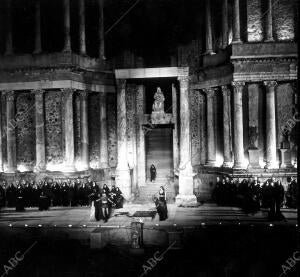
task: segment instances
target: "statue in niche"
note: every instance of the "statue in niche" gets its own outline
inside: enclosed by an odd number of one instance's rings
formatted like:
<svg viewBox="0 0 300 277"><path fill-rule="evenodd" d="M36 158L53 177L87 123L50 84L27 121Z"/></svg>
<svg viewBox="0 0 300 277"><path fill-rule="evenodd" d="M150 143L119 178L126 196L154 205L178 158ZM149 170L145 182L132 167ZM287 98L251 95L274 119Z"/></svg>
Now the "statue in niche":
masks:
<svg viewBox="0 0 300 277"><path fill-rule="evenodd" d="M152 106L152 110L155 112L164 112L164 104L165 98L163 94L163 92L162 92L160 87L157 87L157 90L155 94L154 95L154 99L155 99L153 104Z"/></svg>
<svg viewBox="0 0 300 277"><path fill-rule="evenodd" d="M257 126L249 126L249 149L257 149L257 141L258 137Z"/></svg>

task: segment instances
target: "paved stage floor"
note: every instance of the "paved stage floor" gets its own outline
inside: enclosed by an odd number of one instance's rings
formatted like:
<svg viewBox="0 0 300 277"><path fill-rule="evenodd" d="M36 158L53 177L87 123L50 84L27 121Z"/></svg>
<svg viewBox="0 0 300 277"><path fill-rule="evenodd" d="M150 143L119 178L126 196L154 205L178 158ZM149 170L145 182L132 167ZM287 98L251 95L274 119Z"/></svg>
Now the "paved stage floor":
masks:
<svg viewBox="0 0 300 277"><path fill-rule="evenodd" d="M40 211L36 208L27 208L25 212L17 212L12 208L5 208L0 211L0 227L66 227L70 228L83 227L125 227L130 226L131 222L137 218L133 216L136 211L155 211L154 205L150 204L138 205L140 204L126 204L123 209L114 210L110 218L106 224L102 221L94 222L89 221L90 211L90 207L51 207L49 211ZM281 209L286 220L270 222L267 218L267 211L263 210L253 215L244 213L240 208L230 207L220 207L213 204L205 204L198 207L188 208L178 207L174 204L168 204L169 218L165 221L159 221L157 213L154 218L146 217L141 218L146 226L158 226L161 228L171 226L185 226L222 225L270 225L271 222L274 225L279 225L296 226L296 221L297 213L295 209Z"/></svg>

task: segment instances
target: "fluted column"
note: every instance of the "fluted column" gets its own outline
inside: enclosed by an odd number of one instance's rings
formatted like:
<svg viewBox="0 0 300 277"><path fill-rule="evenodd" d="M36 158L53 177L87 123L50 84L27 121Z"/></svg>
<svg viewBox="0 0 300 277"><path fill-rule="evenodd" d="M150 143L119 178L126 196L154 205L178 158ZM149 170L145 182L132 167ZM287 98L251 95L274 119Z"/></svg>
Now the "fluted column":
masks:
<svg viewBox="0 0 300 277"><path fill-rule="evenodd" d="M62 90L64 94L65 110L65 162L65 167L66 171L75 171L74 160L74 132L73 111L73 89L71 88L66 88Z"/></svg>
<svg viewBox="0 0 300 277"><path fill-rule="evenodd" d="M207 121L207 157L206 166L215 166L216 160L216 152L215 131L215 120L214 115L215 111L214 107L215 89L216 88L206 88L208 89L203 89L207 96L207 117L206 115Z"/></svg>
<svg viewBox="0 0 300 277"><path fill-rule="evenodd" d="M2 127L2 93L0 90L0 172L3 172L3 153L2 149L3 143L3 139L4 133Z"/></svg>
<svg viewBox="0 0 300 277"><path fill-rule="evenodd" d="M276 130L275 103L275 87L277 86L277 82L275 81L265 81L264 84L266 87L266 168L275 168L276 166Z"/></svg>
<svg viewBox="0 0 300 277"><path fill-rule="evenodd" d="M212 0L206 0L205 4L206 10L205 17L206 15L206 54L214 54L213 49L212 33L211 16L211 10L210 1Z"/></svg>
<svg viewBox="0 0 300 277"><path fill-rule="evenodd" d="M7 91L6 94L6 104L7 126L7 172L10 173L15 173L17 168L16 163L16 135L15 130L17 125L17 121L15 119L15 95L14 91Z"/></svg>
<svg viewBox="0 0 300 277"><path fill-rule="evenodd" d="M70 0L63 0L64 10L64 47L63 51L66 52L71 52L71 42L70 25Z"/></svg>
<svg viewBox="0 0 300 277"><path fill-rule="evenodd" d="M246 83L242 82L232 82L232 83L234 90L234 168L239 169L239 168L243 168L245 167L244 160L244 156L243 135L243 106L242 99L243 89Z"/></svg>
<svg viewBox="0 0 300 277"><path fill-rule="evenodd" d="M11 1L13 0L6 0L6 8L7 12L5 25L6 27L6 33L5 50L5 55L12 55L13 53L13 47L12 24L11 11L12 13L11 5Z"/></svg>
<svg viewBox="0 0 300 277"><path fill-rule="evenodd" d="M240 13L239 0L234 0L233 7L233 38L232 43L241 43L240 32Z"/></svg>
<svg viewBox="0 0 300 277"><path fill-rule="evenodd" d="M267 0L268 5L267 6L266 24L266 42L272 42L274 41L273 34L273 7L272 0Z"/></svg>
<svg viewBox="0 0 300 277"><path fill-rule="evenodd" d="M99 58L103 63L105 60L105 48L104 31L104 16L103 12L104 4L104 0L98 0L99 6Z"/></svg>
<svg viewBox="0 0 300 277"><path fill-rule="evenodd" d="M116 185L119 186L125 197L127 199L131 197L131 186L130 173L127 158L127 136L126 131L127 127L126 120L126 80L120 79L117 82L117 126L118 148L118 162L116 170Z"/></svg>
<svg viewBox="0 0 300 277"><path fill-rule="evenodd" d="M179 193L176 197L176 201L177 205L191 203L196 203L196 197L193 192L193 170L191 162L191 144L190 121L190 116L189 93L189 78L188 74L183 76L179 76L178 79L180 87L180 154L179 177Z"/></svg>
<svg viewBox="0 0 300 277"><path fill-rule="evenodd" d="M85 0L79 0L79 46L80 54L82 55L86 55L86 41L85 22Z"/></svg>
<svg viewBox="0 0 300 277"><path fill-rule="evenodd" d="M223 149L223 156L224 158L223 167L229 167L231 164L231 149L230 144L231 140L230 131L231 116L230 107L230 98L231 100L230 92L231 94L230 89L226 86L222 86L223 102L223 143L224 141Z"/></svg>
<svg viewBox="0 0 300 277"><path fill-rule="evenodd" d="M35 171L39 172L47 170L46 169L46 161L45 140L45 133L44 112L44 90L33 90L32 92L34 93L35 97L35 121L36 127L35 125L36 139L36 160Z"/></svg>
<svg viewBox="0 0 300 277"><path fill-rule="evenodd" d="M222 3L222 48L225 49L228 45L228 0L223 0Z"/></svg>
<svg viewBox="0 0 300 277"><path fill-rule="evenodd" d="M108 166L108 147L107 128L107 108L106 110L107 104L107 96L105 92L101 92L100 95L100 144L100 167L104 169L109 167Z"/></svg>
<svg viewBox="0 0 300 277"><path fill-rule="evenodd" d="M41 53L42 49L41 42L41 30L40 13L40 1L42 0L35 0L35 45L34 54L36 54Z"/></svg>
<svg viewBox="0 0 300 277"><path fill-rule="evenodd" d="M179 157L178 132L178 128L177 109L177 92L176 88L174 84L172 84L172 110L174 125L175 125L173 131L173 155L174 165L174 169L178 169L177 168L179 164Z"/></svg>
<svg viewBox="0 0 300 277"><path fill-rule="evenodd" d="M81 141L81 156L82 170L86 170L89 169L89 143L88 122L88 91L84 90L80 92L80 111Z"/></svg>

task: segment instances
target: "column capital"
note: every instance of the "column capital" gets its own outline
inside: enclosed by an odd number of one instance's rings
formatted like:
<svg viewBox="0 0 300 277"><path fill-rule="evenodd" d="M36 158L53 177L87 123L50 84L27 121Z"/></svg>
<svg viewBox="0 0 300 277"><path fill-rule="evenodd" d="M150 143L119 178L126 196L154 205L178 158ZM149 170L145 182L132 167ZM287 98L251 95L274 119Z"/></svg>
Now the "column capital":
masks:
<svg viewBox="0 0 300 277"><path fill-rule="evenodd" d="M215 93L215 91L218 89L215 87L212 87L208 88L203 88L202 90L207 96L208 97L213 97Z"/></svg>
<svg viewBox="0 0 300 277"><path fill-rule="evenodd" d="M271 88L273 87L274 88L278 85L277 81L272 80L270 81L265 81L263 82L266 87Z"/></svg>
<svg viewBox="0 0 300 277"><path fill-rule="evenodd" d="M31 92L33 94L36 96L43 96L45 92L45 90L41 89L32 89Z"/></svg>
<svg viewBox="0 0 300 277"><path fill-rule="evenodd" d="M5 90L4 92L3 90L3 94L6 98L6 101L14 101L15 99L15 91L11 90Z"/></svg>
<svg viewBox="0 0 300 277"><path fill-rule="evenodd" d="M230 88L226 85L222 85L224 86L221 86L221 89L222 93L224 96L229 94L231 92Z"/></svg>
<svg viewBox="0 0 300 277"><path fill-rule="evenodd" d="M126 84L127 80L125 79L118 79L116 80L117 86L117 88L120 89L125 89L126 88Z"/></svg>
<svg viewBox="0 0 300 277"><path fill-rule="evenodd" d="M234 81L230 84L233 84L231 85L237 89L241 89L245 86L245 82L239 81Z"/></svg>
<svg viewBox="0 0 300 277"><path fill-rule="evenodd" d="M89 92L86 90L80 90L79 93L81 101L82 100L87 100Z"/></svg>
<svg viewBox="0 0 300 277"><path fill-rule="evenodd" d="M188 83L191 79L192 78L188 75L181 75L177 77L177 79L180 83L181 86L182 84L183 83Z"/></svg>
<svg viewBox="0 0 300 277"><path fill-rule="evenodd" d="M99 92L100 99L101 98L106 98L107 94L106 92L103 91Z"/></svg>
<svg viewBox="0 0 300 277"><path fill-rule="evenodd" d="M63 88L59 90L61 90L61 91L64 95L64 96L68 97L73 96L73 92L76 90L72 88Z"/></svg>

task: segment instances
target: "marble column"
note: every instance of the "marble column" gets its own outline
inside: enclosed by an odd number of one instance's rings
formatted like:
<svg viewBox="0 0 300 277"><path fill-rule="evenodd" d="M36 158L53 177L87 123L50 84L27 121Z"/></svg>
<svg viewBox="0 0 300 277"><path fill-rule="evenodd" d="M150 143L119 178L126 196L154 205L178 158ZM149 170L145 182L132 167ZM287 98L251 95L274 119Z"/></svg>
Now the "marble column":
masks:
<svg viewBox="0 0 300 277"><path fill-rule="evenodd" d="M107 96L105 92L101 92L100 95L100 168L104 169L109 167L108 164L108 147L107 128L107 108L106 110L107 104Z"/></svg>
<svg viewBox="0 0 300 277"><path fill-rule="evenodd" d="M138 185L141 186L145 186L146 182L146 163L145 142L145 136L143 128L145 109L146 98L145 91L145 86L140 84L137 88L136 107L137 114L138 118L138 144L137 151L138 179Z"/></svg>
<svg viewBox="0 0 300 277"><path fill-rule="evenodd" d="M178 79L180 86L180 154L179 177L179 193L176 197L176 205L185 204L196 203L197 201L193 191L193 170L191 162L191 149L190 116L189 93L189 76L179 76Z"/></svg>
<svg viewBox="0 0 300 277"><path fill-rule="evenodd" d="M265 41L268 42L272 42L274 41L273 34L273 14L273 7L272 0L267 0L268 5L267 6L266 23L266 37Z"/></svg>
<svg viewBox="0 0 300 277"><path fill-rule="evenodd" d="M276 117L275 112L276 108L275 103L275 87L277 86L277 82L275 81L265 81L264 84L266 87L266 168L275 168L277 163L276 156Z"/></svg>
<svg viewBox="0 0 300 277"><path fill-rule="evenodd" d="M13 43L12 26L12 20L11 11L12 13L11 5L11 1L13 0L6 0L6 6L7 12L5 25L6 27L6 36L5 47L5 51L4 55L13 55Z"/></svg>
<svg viewBox="0 0 300 277"><path fill-rule="evenodd" d="M79 50L81 55L86 55L86 41L85 23L85 0L79 0Z"/></svg>
<svg viewBox="0 0 300 277"><path fill-rule="evenodd" d="M33 90L32 92L34 93L35 97L35 125L36 139L36 160L35 171L37 172L41 172L46 170L46 158L45 141L45 137L44 108L44 90Z"/></svg>
<svg viewBox="0 0 300 277"><path fill-rule="evenodd" d="M207 120L207 155L206 166L215 166L216 160L216 151L215 130L215 119L214 115L215 111L214 101L215 95L215 88L208 88L202 90L206 93L207 99L207 112L206 116Z"/></svg>
<svg viewBox="0 0 300 277"><path fill-rule="evenodd" d="M223 0L222 3L222 48L225 49L228 45L228 0Z"/></svg>
<svg viewBox="0 0 300 277"><path fill-rule="evenodd" d="M16 161L16 132L17 122L15 119L15 95L14 91L7 91L6 94L6 100L7 130L7 173L15 173L17 168Z"/></svg>
<svg viewBox="0 0 300 277"><path fill-rule="evenodd" d="M233 38L232 43L241 43L240 32L240 12L239 1L241 0L234 0L233 7Z"/></svg>
<svg viewBox="0 0 300 277"><path fill-rule="evenodd" d="M66 88L61 90L64 94L65 110L64 108L65 116L65 170L69 172L75 171L74 158L75 160L74 147L74 134L73 103L73 89L71 88Z"/></svg>
<svg viewBox="0 0 300 277"><path fill-rule="evenodd" d="M173 157L174 169L177 169L179 165L179 147L178 142L179 144L178 135L178 128L177 109L177 90L174 83L173 85L172 83L172 113L174 125L173 134Z"/></svg>
<svg viewBox="0 0 300 277"><path fill-rule="evenodd" d="M246 83L242 82L232 82L232 83L234 90L234 168L238 169L243 168L245 167L244 160L244 156L243 135L243 101L242 103L243 89Z"/></svg>
<svg viewBox="0 0 300 277"><path fill-rule="evenodd" d="M230 167L232 159L231 158L231 146L230 148L231 140L230 128L231 122L231 112L230 108L231 92L228 86L222 86L223 102L223 156L224 158L223 167Z"/></svg>
<svg viewBox="0 0 300 277"><path fill-rule="evenodd" d="M99 6L99 57L100 61L104 63L105 59L105 48L104 31L104 13L103 15L104 0L98 0Z"/></svg>
<svg viewBox="0 0 300 277"><path fill-rule="evenodd" d="M206 18L206 54L211 54L209 55L215 54L213 51L212 31L211 16L211 10L210 1L212 0L206 0L205 4L206 10L206 14L205 12Z"/></svg>
<svg viewBox="0 0 300 277"><path fill-rule="evenodd" d="M70 0L63 0L64 12L64 47L63 52L71 52L71 42L70 25Z"/></svg>
<svg viewBox="0 0 300 277"><path fill-rule="evenodd" d="M40 1L42 0L35 0L35 43L34 54L38 54L42 52L41 39L41 29L40 12Z"/></svg>
<svg viewBox="0 0 300 277"><path fill-rule="evenodd" d="M130 174L127 157L127 136L126 129L127 131L126 114L126 80L120 78L117 82L117 126L118 148L118 161L116 171L116 185L120 188L123 193L124 197L128 200L131 196L131 181Z"/></svg>
<svg viewBox="0 0 300 277"><path fill-rule="evenodd" d="M81 156L82 170L88 170L89 168L89 143L88 122L88 91L84 90L80 92L80 116L81 144Z"/></svg>
<svg viewBox="0 0 300 277"><path fill-rule="evenodd" d="M2 149L3 145L3 137L4 133L2 127L2 93L0 90L0 172L3 172L3 153Z"/></svg>

